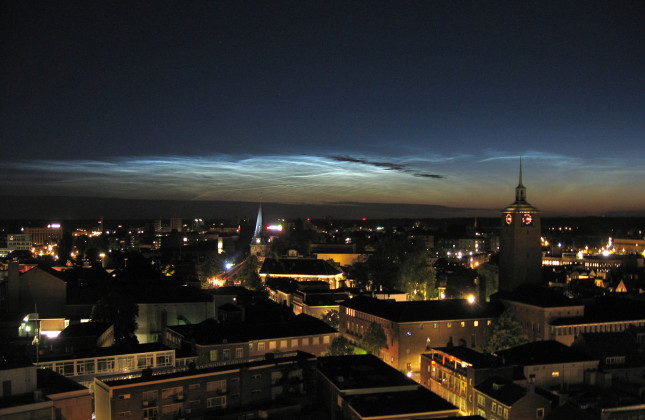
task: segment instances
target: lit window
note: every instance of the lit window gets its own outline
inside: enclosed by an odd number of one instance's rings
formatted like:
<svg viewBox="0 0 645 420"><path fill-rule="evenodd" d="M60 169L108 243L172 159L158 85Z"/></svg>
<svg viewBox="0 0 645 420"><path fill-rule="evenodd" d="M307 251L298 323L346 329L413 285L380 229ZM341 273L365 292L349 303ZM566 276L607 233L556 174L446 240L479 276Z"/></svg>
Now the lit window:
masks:
<svg viewBox="0 0 645 420"><path fill-rule="evenodd" d="M559 372L557 371L553 371L552 373L552 377L559 377Z"/></svg>
<svg viewBox="0 0 645 420"><path fill-rule="evenodd" d="M474 327L478 327L479 323L478 321L474 321Z"/></svg>

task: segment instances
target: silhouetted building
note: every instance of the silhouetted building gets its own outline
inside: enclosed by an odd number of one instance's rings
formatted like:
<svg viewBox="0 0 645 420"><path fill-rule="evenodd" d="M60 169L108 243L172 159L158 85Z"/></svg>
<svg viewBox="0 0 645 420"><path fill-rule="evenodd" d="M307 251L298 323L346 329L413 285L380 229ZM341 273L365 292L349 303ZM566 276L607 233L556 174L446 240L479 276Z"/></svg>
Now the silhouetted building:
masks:
<svg viewBox="0 0 645 420"><path fill-rule="evenodd" d="M500 258L499 291L511 291L524 283L541 284L541 269L542 265L540 215L538 210L526 201L526 189L522 183L522 167L520 162L519 184L516 188L516 200L502 211L502 226L500 232Z"/></svg>

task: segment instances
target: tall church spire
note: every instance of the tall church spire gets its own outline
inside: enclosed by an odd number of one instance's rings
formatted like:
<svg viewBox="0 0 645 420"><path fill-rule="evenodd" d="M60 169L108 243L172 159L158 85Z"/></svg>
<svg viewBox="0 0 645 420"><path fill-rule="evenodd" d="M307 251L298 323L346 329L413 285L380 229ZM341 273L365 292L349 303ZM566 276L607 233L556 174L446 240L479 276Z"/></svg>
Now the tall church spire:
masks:
<svg viewBox="0 0 645 420"><path fill-rule="evenodd" d="M259 206L255 230L250 246L250 254L258 258L258 261L262 263L271 253L271 240L267 236L264 226L263 213L262 201Z"/></svg>
<svg viewBox="0 0 645 420"><path fill-rule="evenodd" d="M520 156L519 178L519 183L517 187L516 188L516 202L525 202L526 200L526 189L523 185L522 180L522 161Z"/></svg>
<svg viewBox="0 0 645 420"><path fill-rule="evenodd" d="M263 227L263 208L262 203L260 203L257 217L255 229L254 234L252 240L253 243L261 243L263 239L264 228Z"/></svg>

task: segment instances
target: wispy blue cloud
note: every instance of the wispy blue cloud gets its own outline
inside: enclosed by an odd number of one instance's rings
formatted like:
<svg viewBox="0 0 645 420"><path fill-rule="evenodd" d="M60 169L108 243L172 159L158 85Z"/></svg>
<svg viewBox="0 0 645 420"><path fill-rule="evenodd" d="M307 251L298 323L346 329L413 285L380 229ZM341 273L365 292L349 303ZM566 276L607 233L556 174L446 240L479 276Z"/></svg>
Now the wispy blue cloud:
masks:
<svg viewBox="0 0 645 420"><path fill-rule="evenodd" d="M87 195L107 197L156 199L256 201L262 196L265 200L292 203L370 202L424 204L478 208L501 208L512 200L519 161L517 154L488 150L480 155L463 154L396 157L353 155L316 156L302 155L280 155L252 156L216 155L205 157L177 156L157 156L103 160L37 160L7 163L0 169L5 180L0 186L1 193L56 195ZM603 196L614 202L627 199L626 187L645 196L645 189L640 181L645 173L644 160L639 158L604 158L584 159L527 149L522 155L530 202L550 210L572 206L571 198L575 192L575 205L598 205L597 196Z"/></svg>

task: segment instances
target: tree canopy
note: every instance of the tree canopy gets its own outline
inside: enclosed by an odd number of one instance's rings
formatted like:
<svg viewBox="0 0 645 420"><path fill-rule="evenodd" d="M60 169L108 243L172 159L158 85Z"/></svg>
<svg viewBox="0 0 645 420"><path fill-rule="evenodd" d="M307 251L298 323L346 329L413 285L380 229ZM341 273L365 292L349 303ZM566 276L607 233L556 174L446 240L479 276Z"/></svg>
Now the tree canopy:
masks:
<svg viewBox="0 0 645 420"><path fill-rule="evenodd" d="M331 356L335 356L350 355L354 353L354 347L349 340L345 337L341 335L336 337L329 346L326 354Z"/></svg>
<svg viewBox="0 0 645 420"><path fill-rule="evenodd" d="M434 268L428 264L426 256L424 252L415 252L407 255L400 266L398 276L399 280L399 284L403 291L407 292L412 300L425 300L437 297L436 278Z"/></svg>
<svg viewBox="0 0 645 420"><path fill-rule="evenodd" d="M339 311L335 309L331 309L325 313L321 316L321 319L329 325L336 329L338 329L339 323Z"/></svg>
<svg viewBox="0 0 645 420"><path fill-rule="evenodd" d="M235 275L236 280L240 281L241 285L246 288L253 291L261 291L265 288L258 274L260 266L257 257L253 255L248 256L239 271Z"/></svg>
<svg viewBox="0 0 645 420"><path fill-rule="evenodd" d="M430 299L436 297L436 278L434 269L428 262L427 250L423 242L392 234L388 234L377 241L374 251L365 262L356 262L350 268L348 274L356 286L364 290L377 290L381 288L388 290L400 289L409 293L412 299L419 300Z"/></svg>
<svg viewBox="0 0 645 420"><path fill-rule="evenodd" d="M528 340L525 336L521 323L517 320L512 312L508 310L502 313L497 320L492 322L491 326L487 330L487 340L485 348L489 352L493 353L497 351L523 344L528 342Z"/></svg>
<svg viewBox="0 0 645 420"><path fill-rule="evenodd" d="M387 337L381 325L375 322L371 322L364 332L363 337L361 341L361 345L364 349L373 354L378 355L381 348L387 347Z"/></svg>

